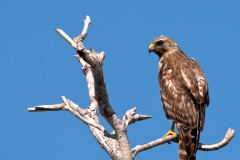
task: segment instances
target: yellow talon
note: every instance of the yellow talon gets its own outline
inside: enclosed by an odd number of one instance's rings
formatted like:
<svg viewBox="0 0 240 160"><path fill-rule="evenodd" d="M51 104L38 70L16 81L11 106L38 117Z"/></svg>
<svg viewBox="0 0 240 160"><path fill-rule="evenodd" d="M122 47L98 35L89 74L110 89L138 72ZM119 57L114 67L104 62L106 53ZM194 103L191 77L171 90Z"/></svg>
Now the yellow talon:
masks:
<svg viewBox="0 0 240 160"><path fill-rule="evenodd" d="M164 136L164 138L170 135L172 135L175 139L177 136L177 135L173 130L169 130Z"/></svg>
<svg viewBox="0 0 240 160"><path fill-rule="evenodd" d="M175 139L177 136L177 135L174 131L174 126L175 122L173 122L171 127L170 130L162 137L164 138L170 135L172 135Z"/></svg>

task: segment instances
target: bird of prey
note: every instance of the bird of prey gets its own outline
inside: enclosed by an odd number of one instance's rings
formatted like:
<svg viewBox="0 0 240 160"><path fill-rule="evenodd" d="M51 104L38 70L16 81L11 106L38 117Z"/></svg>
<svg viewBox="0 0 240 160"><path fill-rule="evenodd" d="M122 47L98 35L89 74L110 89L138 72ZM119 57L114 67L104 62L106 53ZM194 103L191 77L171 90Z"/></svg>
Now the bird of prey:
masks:
<svg viewBox="0 0 240 160"><path fill-rule="evenodd" d="M179 160L195 160L196 158L197 147L199 142L200 136L200 132L203 130L205 118L205 110L209 103L208 85L207 81L199 64L192 58L188 58L174 41L170 37L164 36L160 36L150 42L149 49L149 53L152 52L159 56L159 73L158 80L160 84L160 90L161 98L166 117L171 120L173 120L173 123L169 131L165 136L170 135L177 137L177 135L174 131L174 123L176 124L179 134L178 138L179 142L179 155L178 153Z"/></svg>

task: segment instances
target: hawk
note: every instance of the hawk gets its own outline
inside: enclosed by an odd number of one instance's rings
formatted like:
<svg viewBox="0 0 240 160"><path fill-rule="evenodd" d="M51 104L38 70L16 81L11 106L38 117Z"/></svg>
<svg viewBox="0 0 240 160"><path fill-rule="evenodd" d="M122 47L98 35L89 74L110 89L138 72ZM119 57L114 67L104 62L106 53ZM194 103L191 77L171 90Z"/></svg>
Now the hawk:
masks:
<svg viewBox="0 0 240 160"><path fill-rule="evenodd" d="M188 58L175 42L170 37L164 36L160 36L150 42L149 49L149 53L152 52L159 56L159 71L158 80L160 84L160 93L164 111L167 118L174 121L169 131L165 136L170 135L177 137L177 135L174 131L174 123L176 124L179 134L179 155L178 153L179 160L195 160L196 158L197 147L199 142L200 136L200 132L204 129L205 114L205 110L208 105L210 101L208 91L208 85L207 81L199 64L192 58Z"/></svg>

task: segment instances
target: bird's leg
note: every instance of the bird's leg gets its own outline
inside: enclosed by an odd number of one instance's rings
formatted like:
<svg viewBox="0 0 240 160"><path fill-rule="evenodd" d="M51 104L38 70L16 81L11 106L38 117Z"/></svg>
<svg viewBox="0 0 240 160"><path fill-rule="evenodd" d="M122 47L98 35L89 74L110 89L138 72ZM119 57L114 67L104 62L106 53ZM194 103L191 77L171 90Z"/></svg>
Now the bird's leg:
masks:
<svg viewBox="0 0 240 160"><path fill-rule="evenodd" d="M172 135L175 139L177 136L177 135L174 131L174 126L175 122L173 120L173 122L170 129L163 137L164 138L170 135Z"/></svg>

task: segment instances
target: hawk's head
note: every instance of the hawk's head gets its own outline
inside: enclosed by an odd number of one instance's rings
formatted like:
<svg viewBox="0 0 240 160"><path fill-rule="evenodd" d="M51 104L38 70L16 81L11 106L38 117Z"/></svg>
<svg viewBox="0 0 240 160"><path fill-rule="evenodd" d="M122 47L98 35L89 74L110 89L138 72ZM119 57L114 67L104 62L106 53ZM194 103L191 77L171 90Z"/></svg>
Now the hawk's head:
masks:
<svg viewBox="0 0 240 160"><path fill-rule="evenodd" d="M149 49L148 48L149 53L152 52L156 53L159 57L163 56L164 54L165 53L174 49L178 48L178 45L169 37L165 36L161 36L155 39L150 42Z"/></svg>

